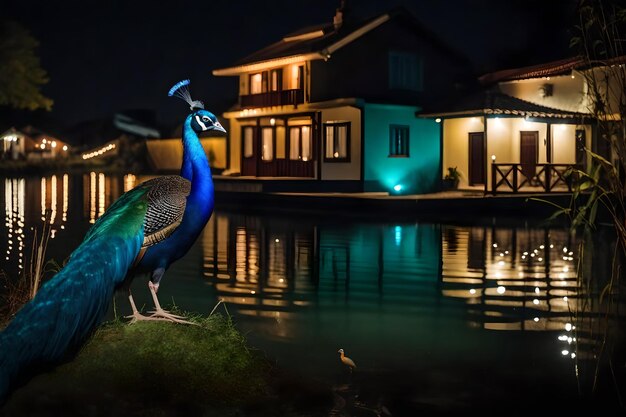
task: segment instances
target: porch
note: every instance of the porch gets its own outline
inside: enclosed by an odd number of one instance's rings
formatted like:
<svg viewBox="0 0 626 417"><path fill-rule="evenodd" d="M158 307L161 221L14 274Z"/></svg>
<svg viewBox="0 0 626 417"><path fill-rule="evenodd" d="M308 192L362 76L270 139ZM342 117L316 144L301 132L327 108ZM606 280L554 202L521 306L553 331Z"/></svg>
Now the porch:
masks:
<svg viewBox="0 0 626 417"><path fill-rule="evenodd" d="M491 188L489 192L494 195L498 193L531 193L572 192L572 187L578 177L577 171L582 169L582 166L573 164L545 164L525 165L517 163L494 163L491 164ZM485 194L488 190L485 186Z"/></svg>

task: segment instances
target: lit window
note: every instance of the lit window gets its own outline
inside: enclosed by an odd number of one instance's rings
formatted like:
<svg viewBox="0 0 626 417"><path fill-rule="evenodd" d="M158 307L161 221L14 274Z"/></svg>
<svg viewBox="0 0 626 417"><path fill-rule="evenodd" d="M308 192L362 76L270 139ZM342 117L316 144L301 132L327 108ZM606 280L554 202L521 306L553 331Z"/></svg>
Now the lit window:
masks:
<svg viewBox="0 0 626 417"><path fill-rule="evenodd" d="M350 160L349 149L349 133L350 123L333 123L333 124L324 124L325 146L325 160L328 161L347 162Z"/></svg>
<svg viewBox="0 0 626 417"><path fill-rule="evenodd" d="M395 89L417 91L422 91L423 87L423 62L415 54L395 51L389 52L389 89Z"/></svg>
<svg viewBox="0 0 626 417"><path fill-rule="evenodd" d="M311 130L310 126L290 127L290 149L289 156L291 160L298 160L307 161L311 160L311 156L312 152L311 147Z"/></svg>
<svg viewBox="0 0 626 417"><path fill-rule="evenodd" d="M389 157L397 157L399 156L404 157L409 157L409 126L401 125L390 125L389 148Z"/></svg>
<svg viewBox="0 0 626 417"><path fill-rule="evenodd" d="M257 73L250 76L250 94L259 94L263 92L262 85L262 80L263 78L261 73Z"/></svg>
<svg viewBox="0 0 626 417"><path fill-rule="evenodd" d="M244 151L244 157L248 158L253 156L253 140L254 132L253 127L244 127L243 129L244 147L243 145Z"/></svg>
<svg viewBox="0 0 626 417"><path fill-rule="evenodd" d="M268 161L272 161L274 156L274 128L270 127L264 127L262 130L262 160L267 162Z"/></svg>

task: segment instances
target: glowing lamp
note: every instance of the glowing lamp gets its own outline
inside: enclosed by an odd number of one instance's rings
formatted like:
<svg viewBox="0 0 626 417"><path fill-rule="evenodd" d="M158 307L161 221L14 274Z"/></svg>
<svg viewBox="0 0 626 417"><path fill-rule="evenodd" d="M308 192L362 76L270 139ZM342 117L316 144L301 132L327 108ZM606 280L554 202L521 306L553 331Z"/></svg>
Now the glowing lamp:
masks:
<svg viewBox="0 0 626 417"><path fill-rule="evenodd" d="M63 151L67 151L68 149L67 145L64 145L62 149Z"/></svg>
<svg viewBox="0 0 626 417"><path fill-rule="evenodd" d="M495 163L496 159L496 157L494 153L491 157L492 163Z"/></svg>
<svg viewBox="0 0 626 417"><path fill-rule="evenodd" d="M442 119L440 118L436 118L435 121L437 123L441 123Z"/></svg>
<svg viewBox="0 0 626 417"><path fill-rule="evenodd" d="M402 190L402 186L401 184L397 184L392 188L397 192L398 192Z"/></svg>

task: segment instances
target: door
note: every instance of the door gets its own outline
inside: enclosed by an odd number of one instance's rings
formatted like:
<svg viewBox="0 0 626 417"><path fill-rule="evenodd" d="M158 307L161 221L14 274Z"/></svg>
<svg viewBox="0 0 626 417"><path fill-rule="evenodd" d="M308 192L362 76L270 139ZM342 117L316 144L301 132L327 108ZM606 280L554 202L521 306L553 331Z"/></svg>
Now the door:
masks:
<svg viewBox="0 0 626 417"><path fill-rule="evenodd" d="M481 184L485 184L485 158L484 135L482 131L477 133L469 133L469 145L470 149L469 154L469 170L470 174L469 179L469 185Z"/></svg>
<svg viewBox="0 0 626 417"><path fill-rule="evenodd" d="M536 166L538 158L538 131L522 131L520 139L520 162L522 174L530 180L536 175Z"/></svg>
<svg viewBox="0 0 626 417"><path fill-rule="evenodd" d="M242 141L242 154L241 175L246 176L257 176L258 154L258 128L251 126L244 126L241 133Z"/></svg>

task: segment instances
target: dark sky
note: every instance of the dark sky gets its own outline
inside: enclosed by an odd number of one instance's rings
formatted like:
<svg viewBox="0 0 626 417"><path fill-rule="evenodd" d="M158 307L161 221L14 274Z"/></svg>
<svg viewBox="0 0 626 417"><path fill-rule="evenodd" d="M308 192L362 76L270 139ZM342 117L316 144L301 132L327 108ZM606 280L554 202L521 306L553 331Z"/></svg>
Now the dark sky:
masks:
<svg viewBox="0 0 626 417"><path fill-rule="evenodd" d="M225 66L301 27L331 21L340 0L199 1L183 0L171 1L113 0L71 2L57 1L2 0L0 14L23 23L40 42L39 53L51 80L42 91L56 102L48 117L67 126L81 121L108 116L117 110L139 108L156 109L159 123L170 126L185 115L184 103L167 97L167 89L181 78L192 78L191 96L205 102L208 109L217 112L224 110L236 100L237 81L232 77L213 77L210 70ZM407 7L427 27L449 44L469 57L479 73L505 67L531 64L570 55L568 48L576 0L485 0L463 1L423 0L352 0L347 2L354 14L367 17L399 5Z"/></svg>

